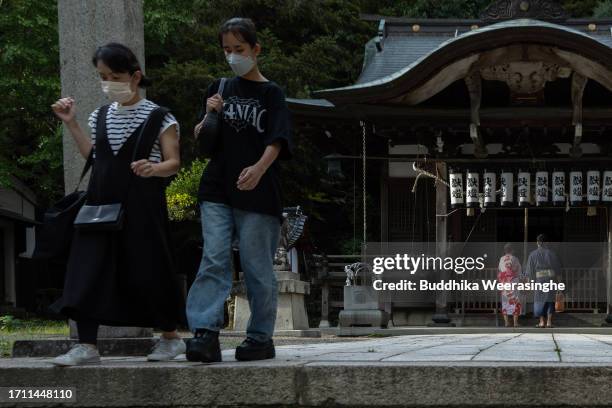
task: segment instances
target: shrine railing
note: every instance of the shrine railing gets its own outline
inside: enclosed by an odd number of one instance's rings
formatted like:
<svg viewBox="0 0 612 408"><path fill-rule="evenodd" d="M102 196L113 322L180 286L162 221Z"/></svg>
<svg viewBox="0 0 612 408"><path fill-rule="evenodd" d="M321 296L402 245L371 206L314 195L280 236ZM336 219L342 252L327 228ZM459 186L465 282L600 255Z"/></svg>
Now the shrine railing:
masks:
<svg viewBox="0 0 612 408"><path fill-rule="evenodd" d="M559 281L565 283L566 287L564 292L565 298L565 312L601 312L605 306L606 296L606 288L605 271L601 268L563 268ZM483 290L477 291L466 291L451 292L449 297L451 310L456 313L485 312L497 313L501 310L500 292ZM483 279L497 279L497 268L486 268L481 271L466 272L461 278L470 281L479 281ZM520 296L522 303L527 304L533 303L533 292L522 292Z"/></svg>
<svg viewBox="0 0 612 408"><path fill-rule="evenodd" d="M606 288L605 271L601 268L563 268L561 274L560 281L566 283L565 298L566 312L605 312ZM363 260L362 255L325 255L325 267L320 269L319 277L325 286L322 302L327 316L329 309L343 309L343 294L342 290L346 277L344 266ZM448 298L449 313L501 313L501 300L499 291L486 290L472 291L448 291ZM497 268L485 268L484 270L467 272L459 277L468 281L493 280L497 278ZM533 301L533 292L522 292L521 299L530 312ZM407 292L403 296L409 298L415 294ZM396 306L402 307L402 302L394 302Z"/></svg>

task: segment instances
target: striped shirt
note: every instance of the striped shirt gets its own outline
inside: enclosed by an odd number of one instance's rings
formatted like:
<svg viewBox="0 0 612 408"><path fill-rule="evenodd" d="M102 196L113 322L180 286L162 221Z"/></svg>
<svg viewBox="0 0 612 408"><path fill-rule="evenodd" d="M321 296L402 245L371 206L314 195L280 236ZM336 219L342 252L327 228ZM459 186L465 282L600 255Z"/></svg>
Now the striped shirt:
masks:
<svg viewBox="0 0 612 408"><path fill-rule="evenodd" d="M143 98L134 105L126 106L122 106L115 102L110 105L106 117L106 124L108 140L113 152L116 156L121 147L134 132L146 119L151 111L159 106L152 101ZM149 160L157 163L163 160L160 143L159 135L171 126L176 125L177 135L179 135L179 125L175 118L171 113L167 113L163 121L158 135L152 149ZM91 113L89 117L88 124L91 130L91 135L94 146L94 158L95 156L95 144L98 108Z"/></svg>

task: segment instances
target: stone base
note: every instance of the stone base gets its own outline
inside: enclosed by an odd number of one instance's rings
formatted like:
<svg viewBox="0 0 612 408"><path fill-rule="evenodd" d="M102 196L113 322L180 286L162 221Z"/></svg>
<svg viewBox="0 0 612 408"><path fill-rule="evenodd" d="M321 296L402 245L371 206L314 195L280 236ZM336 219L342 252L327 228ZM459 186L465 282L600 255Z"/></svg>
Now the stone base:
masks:
<svg viewBox="0 0 612 408"><path fill-rule="evenodd" d="M300 275L289 271L276 271L278 286L278 293L277 312L275 326L275 331L289 330L305 330L309 329L308 318L304 304L304 295L309 294L310 287L308 283L295 278ZM234 331L245 331L247 326L250 315L250 309L246 293L246 286L243 280L234 285L233 291L235 298L233 325Z"/></svg>
<svg viewBox="0 0 612 408"><path fill-rule="evenodd" d="M45 340L19 340L15 341L12 352L12 357L55 357L68 351L77 341L73 339L49 339ZM97 342L99 351L102 356L143 356L149 354L153 346L157 340L151 337L145 338L129 338L101 339Z"/></svg>
<svg viewBox="0 0 612 408"><path fill-rule="evenodd" d="M452 322L449 316L445 313L440 313L442 314L434 314L432 317L432 321L427 324L428 327L456 327L455 323Z"/></svg>
<svg viewBox="0 0 612 408"><path fill-rule="evenodd" d="M103 325L99 327L98 334L98 338L102 339L105 338L111 339L124 338L153 338L153 328L125 327L105 326ZM76 326L76 322L69 320L70 334L70 339L78 339Z"/></svg>
<svg viewBox="0 0 612 408"><path fill-rule="evenodd" d="M386 328L389 321L389 314L384 311L376 309L375 310L369 309L371 310L342 310L339 315L339 327L362 326L379 327Z"/></svg>

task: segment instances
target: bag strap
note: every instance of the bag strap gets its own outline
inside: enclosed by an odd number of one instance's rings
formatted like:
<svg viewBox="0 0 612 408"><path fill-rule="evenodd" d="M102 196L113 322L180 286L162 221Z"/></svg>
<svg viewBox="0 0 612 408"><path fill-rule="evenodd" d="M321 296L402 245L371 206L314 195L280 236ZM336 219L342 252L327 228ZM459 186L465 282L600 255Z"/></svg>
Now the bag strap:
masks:
<svg viewBox="0 0 612 408"><path fill-rule="evenodd" d="M225 85L227 78L223 77L222 79L221 77L219 88L217 93L221 95L223 98L223 94Z"/></svg>
<svg viewBox="0 0 612 408"><path fill-rule="evenodd" d="M91 149L87 159L86 160L84 167L82 171L78 182L76 186L75 187L74 192L77 192L79 187L81 184L87 173L91 168L93 164L94 159L93 158L93 153L94 149L92 145L92 149Z"/></svg>
<svg viewBox="0 0 612 408"><path fill-rule="evenodd" d="M79 187L86 175L93 165L94 161L94 155L95 143L94 143L87 158L82 171L78 182L73 192L77 192ZM97 113L96 124L96 141L97 143L99 131L102 131L102 122L100 122L100 118L106 119L106 116L109 106L108 104L99 108Z"/></svg>

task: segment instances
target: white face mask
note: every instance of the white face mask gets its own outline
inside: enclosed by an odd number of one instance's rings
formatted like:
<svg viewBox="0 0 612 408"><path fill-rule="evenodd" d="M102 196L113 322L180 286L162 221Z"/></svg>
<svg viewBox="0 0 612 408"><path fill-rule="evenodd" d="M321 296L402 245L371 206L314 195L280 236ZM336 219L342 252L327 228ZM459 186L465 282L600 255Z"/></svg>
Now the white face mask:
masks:
<svg viewBox="0 0 612 408"><path fill-rule="evenodd" d="M237 76L242 76L248 73L252 69L255 64L255 62L252 57L240 55L240 54L231 53L226 55L226 59L232 70Z"/></svg>
<svg viewBox="0 0 612 408"><path fill-rule="evenodd" d="M103 81L102 81L101 80L101 85L103 93L111 100L120 103L124 103L128 101L133 98L135 92L131 90L130 86L130 82Z"/></svg>

